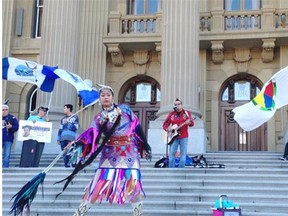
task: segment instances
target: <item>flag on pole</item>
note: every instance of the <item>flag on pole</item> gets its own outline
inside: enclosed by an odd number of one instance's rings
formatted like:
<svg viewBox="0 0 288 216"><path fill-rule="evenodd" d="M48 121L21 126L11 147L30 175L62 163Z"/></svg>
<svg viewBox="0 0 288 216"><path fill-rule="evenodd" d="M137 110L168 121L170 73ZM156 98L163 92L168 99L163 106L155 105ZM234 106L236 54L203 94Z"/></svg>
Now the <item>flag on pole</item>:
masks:
<svg viewBox="0 0 288 216"><path fill-rule="evenodd" d="M45 76L45 74L58 68L59 67L51 67L44 65L39 64L31 61L18 59L16 58L9 57L5 57L3 58L2 59L2 79L10 81L16 81L29 83L37 85L40 89L41 90L45 92L52 92L54 88L55 79L54 78Z"/></svg>
<svg viewBox="0 0 288 216"><path fill-rule="evenodd" d="M258 95L249 102L241 106L237 107L232 110L235 113L234 118L240 126L240 127L246 131L250 131L260 126L271 119L275 115L276 110L288 104L288 66L279 71L266 82Z"/></svg>
<svg viewBox="0 0 288 216"><path fill-rule="evenodd" d="M38 63L26 60L23 60L11 57L3 57L2 60L2 79L10 81L15 81L31 83L37 85L42 91L47 92L52 92L54 88L55 82L56 79L60 78L68 82L73 85L76 89L78 94L82 100L84 107L90 106L96 103L99 99L99 93L97 89L93 88L79 77L79 76L71 72L62 69L58 69L58 67L52 67L44 65L38 64Z"/></svg>
<svg viewBox="0 0 288 216"><path fill-rule="evenodd" d="M96 89L89 85L77 75L71 72L61 69L57 69L53 71L54 72L48 71L49 75L46 76L49 76L54 77L55 75L66 81L73 85L76 89L83 102L84 107L87 107L92 105L96 103L99 99L99 93Z"/></svg>

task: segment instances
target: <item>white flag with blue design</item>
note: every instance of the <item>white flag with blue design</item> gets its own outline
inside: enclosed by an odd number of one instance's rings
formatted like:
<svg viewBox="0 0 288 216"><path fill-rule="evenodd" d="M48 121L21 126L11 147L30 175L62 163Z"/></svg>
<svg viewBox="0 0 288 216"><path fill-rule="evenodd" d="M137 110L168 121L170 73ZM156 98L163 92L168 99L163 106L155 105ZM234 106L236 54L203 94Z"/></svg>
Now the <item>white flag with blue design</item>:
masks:
<svg viewBox="0 0 288 216"><path fill-rule="evenodd" d="M53 71L53 73L62 79L68 82L73 85L76 89L83 102L84 106L90 106L96 103L99 99L99 92L95 89L90 86L85 82L77 75L71 72L61 69L57 69ZM50 76L52 75L51 73Z"/></svg>
<svg viewBox="0 0 288 216"><path fill-rule="evenodd" d="M39 64L32 61L24 60L19 59L10 57L6 57L2 58L2 79L10 81L16 81L29 83L37 85L40 89L41 90L45 92L52 92L54 88L55 79L45 75L46 74L50 71L52 71L58 68L59 67L51 67L44 65Z"/></svg>
<svg viewBox="0 0 288 216"><path fill-rule="evenodd" d="M85 107L91 106L96 103L99 99L99 92L95 89L90 86L85 82L77 75L71 72L62 69L58 69L58 67L53 67L42 65L32 61L19 59L10 57L3 57L2 60L2 79L10 81L16 81L29 83L37 85L42 91L47 92L52 92L54 88L55 82L56 79L60 78L68 82L73 85L76 89L78 94L81 98Z"/></svg>

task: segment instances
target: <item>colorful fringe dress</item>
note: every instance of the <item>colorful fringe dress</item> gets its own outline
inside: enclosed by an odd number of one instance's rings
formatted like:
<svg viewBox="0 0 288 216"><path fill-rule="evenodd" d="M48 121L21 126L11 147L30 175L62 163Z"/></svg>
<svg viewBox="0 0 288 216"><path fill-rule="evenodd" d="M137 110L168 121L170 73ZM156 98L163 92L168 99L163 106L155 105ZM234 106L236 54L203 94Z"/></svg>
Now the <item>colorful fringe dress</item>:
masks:
<svg viewBox="0 0 288 216"><path fill-rule="evenodd" d="M121 116L120 124L116 128L102 149L99 165L93 178L89 184L83 197L83 202L87 202L91 204L96 203L100 203L104 200L109 201L111 205L113 203L124 204L126 201L133 202L135 198L141 196L141 192L145 195L142 187L139 154L142 143L141 139L137 133L137 129L140 125L137 117L127 105L121 105L117 107L114 107L110 110L103 110L100 114L96 115L91 124L91 128L95 129L97 137L105 120L109 119L106 128L108 132L112 127L119 112ZM93 144L91 147L90 155L97 149L97 145ZM83 143L85 143L85 136L80 135L80 139L84 140Z"/></svg>

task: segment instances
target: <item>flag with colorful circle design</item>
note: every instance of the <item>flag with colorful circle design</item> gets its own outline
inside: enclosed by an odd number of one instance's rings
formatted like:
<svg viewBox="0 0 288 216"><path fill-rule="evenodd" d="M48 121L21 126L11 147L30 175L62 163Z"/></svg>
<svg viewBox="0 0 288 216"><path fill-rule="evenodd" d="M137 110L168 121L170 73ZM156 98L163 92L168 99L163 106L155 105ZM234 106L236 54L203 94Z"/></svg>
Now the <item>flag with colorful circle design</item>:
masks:
<svg viewBox="0 0 288 216"><path fill-rule="evenodd" d="M275 115L276 110L288 104L288 66L275 73L275 74L265 83L259 94L248 103L233 109L235 122L236 121L244 131L250 131L257 128L263 124L271 119Z"/></svg>

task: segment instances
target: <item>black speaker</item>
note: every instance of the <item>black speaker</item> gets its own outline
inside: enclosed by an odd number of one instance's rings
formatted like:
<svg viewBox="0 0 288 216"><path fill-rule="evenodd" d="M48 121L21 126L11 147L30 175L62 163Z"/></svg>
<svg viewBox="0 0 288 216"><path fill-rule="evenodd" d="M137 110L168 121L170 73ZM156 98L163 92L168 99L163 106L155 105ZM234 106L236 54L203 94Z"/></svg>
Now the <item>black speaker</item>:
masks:
<svg viewBox="0 0 288 216"><path fill-rule="evenodd" d="M29 139L30 140L23 141L21 156L20 161L20 167L37 167L39 166L40 158L41 158L44 146L45 143L39 143L39 142L35 140Z"/></svg>

